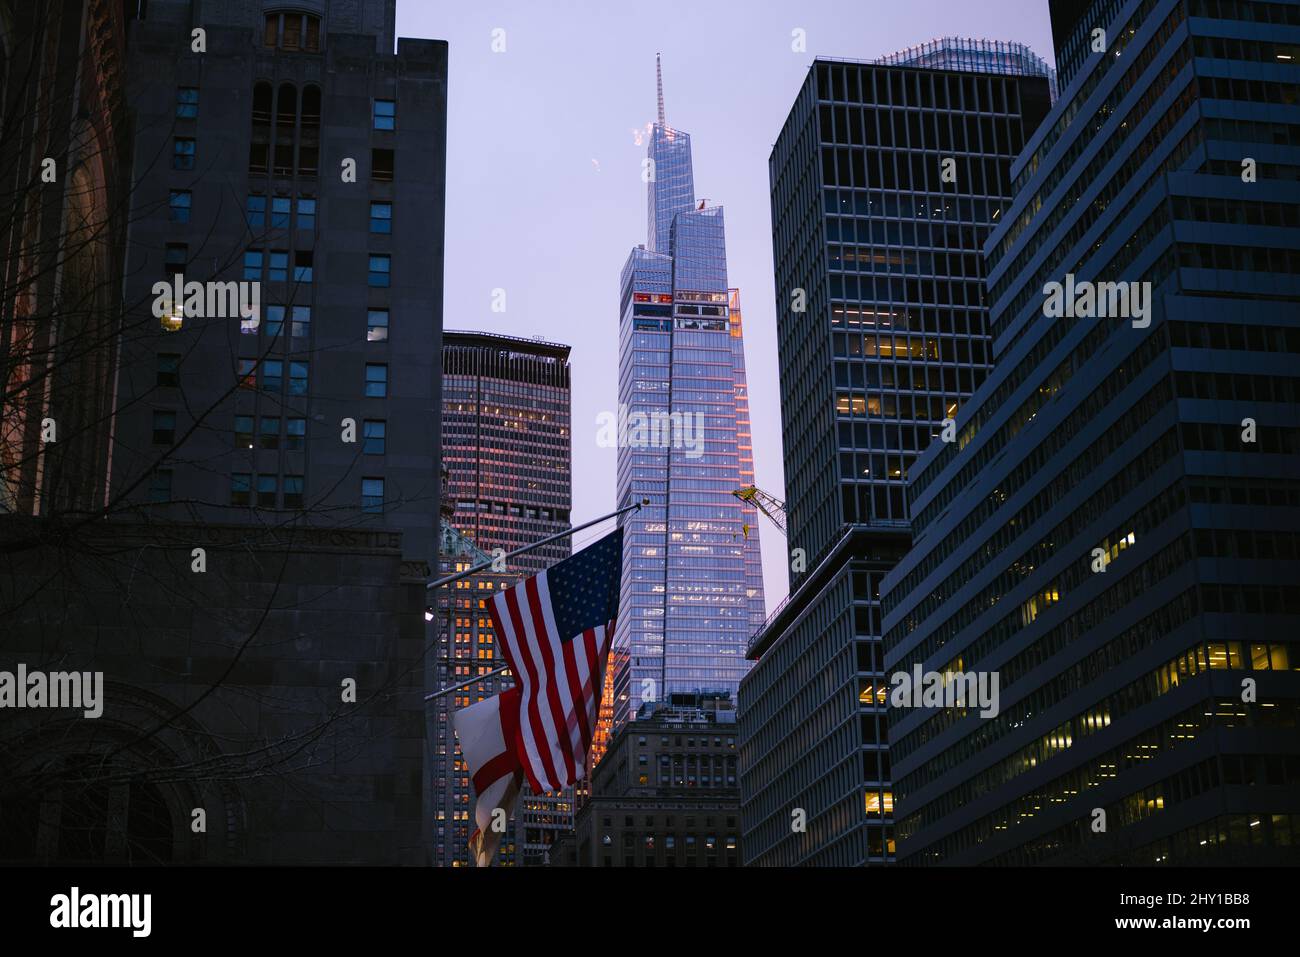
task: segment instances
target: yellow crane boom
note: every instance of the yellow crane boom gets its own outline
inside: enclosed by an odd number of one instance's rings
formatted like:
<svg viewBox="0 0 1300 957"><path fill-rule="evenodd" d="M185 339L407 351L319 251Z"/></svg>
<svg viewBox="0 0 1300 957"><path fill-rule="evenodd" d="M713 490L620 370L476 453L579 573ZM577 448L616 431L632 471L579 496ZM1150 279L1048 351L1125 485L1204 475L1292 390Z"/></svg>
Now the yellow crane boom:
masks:
<svg viewBox="0 0 1300 957"><path fill-rule="evenodd" d="M785 535L786 531L786 514L785 505L782 501L767 493L755 486L748 486L734 490L732 494L742 501L752 505L760 511ZM748 537L749 526L744 527L745 537Z"/></svg>

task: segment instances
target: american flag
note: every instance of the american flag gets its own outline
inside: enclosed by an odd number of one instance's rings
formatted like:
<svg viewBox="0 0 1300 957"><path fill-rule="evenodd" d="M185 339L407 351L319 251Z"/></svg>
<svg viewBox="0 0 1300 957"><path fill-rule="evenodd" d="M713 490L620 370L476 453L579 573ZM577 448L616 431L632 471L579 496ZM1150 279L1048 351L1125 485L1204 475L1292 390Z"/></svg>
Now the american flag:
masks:
<svg viewBox="0 0 1300 957"><path fill-rule="evenodd" d="M593 736L607 658L617 616L623 536L620 528L569 558L495 595L489 606L494 629L519 691L515 752L534 794L559 790L582 778Z"/></svg>

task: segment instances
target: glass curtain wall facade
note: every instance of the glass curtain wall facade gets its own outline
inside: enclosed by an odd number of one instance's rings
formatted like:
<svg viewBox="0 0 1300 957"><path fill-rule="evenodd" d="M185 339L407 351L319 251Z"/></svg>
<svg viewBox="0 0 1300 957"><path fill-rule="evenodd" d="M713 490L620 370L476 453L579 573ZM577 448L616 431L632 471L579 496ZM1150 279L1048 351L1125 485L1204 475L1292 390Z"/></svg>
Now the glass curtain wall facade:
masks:
<svg viewBox="0 0 1300 957"><path fill-rule="evenodd" d="M619 502L650 500L642 510L624 517L625 549L620 615L611 654L614 725L634 717L643 702L661 701L671 692L724 691L734 694L748 666L743 653L754 620L763 618L763 596L758 564L757 511L731 494L752 479L753 467L740 317L730 313L740 294L727 286L724 210L695 202L689 135L661 122L652 128L647 155L648 242L632 251L621 275L619 402L626 434L620 436L617 477Z"/></svg>
<svg viewBox="0 0 1300 957"><path fill-rule="evenodd" d="M728 289L730 343L733 362L732 368L736 410L736 437L739 454L740 485L744 487L753 486L755 479L752 430L744 362L743 326L739 289ZM749 623L746 630L751 634L759 629L765 619L762 560L760 547L761 533L755 509L750 509L756 520L741 534L747 539L744 551L746 591L749 610Z"/></svg>
<svg viewBox="0 0 1300 957"><path fill-rule="evenodd" d="M569 346L485 333L447 331L443 336L442 438L445 508L450 524L481 553L508 552L571 527L571 407ZM442 591L455 597L454 627L441 630L438 663L441 688L503 666L486 603L496 591L570 556L572 540L564 538L508 562L506 575L483 572ZM450 724L450 713L511 687L513 678L505 675L488 678L436 700L438 734L435 778L457 816L435 844L435 864L465 866L468 862L467 839L474 794ZM573 827L573 790L533 796L526 787L517 811L513 842L499 850L499 857L521 865L541 864L555 836Z"/></svg>
<svg viewBox="0 0 1300 957"><path fill-rule="evenodd" d="M753 638L748 655L759 662L741 685L739 705L746 858L754 864L854 865L891 862L895 848L879 583L909 545L906 479L913 462L981 383L991 364L980 248L1010 201L1010 164L1050 106L1049 69L1035 56L1021 57L1021 74L1001 63L986 73L974 41L948 43L949 69L817 59L810 70L770 158L783 433L790 547L806 555L806 570L793 577L791 597ZM797 806L807 813L807 831L792 832L790 811Z"/></svg>
<svg viewBox="0 0 1300 957"><path fill-rule="evenodd" d="M647 201L647 221L649 229L646 249L671 256L670 234L676 214L695 208L693 169L690 134L659 123L653 126L650 137L644 174L648 178Z"/></svg>
<svg viewBox="0 0 1300 957"><path fill-rule="evenodd" d="M929 41L883 57L874 62L891 65L907 65L936 70L970 71L1014 76L1033 75L1048 77L1051 98L1054 102L1058 92L1056 71L1027 46L1014 42L949 37Z"/></svg>
<svg viewBox="0 0 1300 957"><path fill-rule="evenodd" d="M987 718L955 708L896 712L891 723L900 860L910 864L1092 864L1295 863L1300 834L1300 752L1294 728L1300 715L1300 377L1300 5L1209 0L1052 3L1063 95L1014 166L1015 200L985 247L996 368L958 418L956 443L930 449L913 473L910 491L916 546L884 583L886 671L992 671L1000 676L999 712ZM1045 286L1069 275L1078 283L1150 283L1147 311L1071 309L1062 316L1045 308ZM1105 29L1106 50L1092 52L1087 43L1095 28Z"/></svg>

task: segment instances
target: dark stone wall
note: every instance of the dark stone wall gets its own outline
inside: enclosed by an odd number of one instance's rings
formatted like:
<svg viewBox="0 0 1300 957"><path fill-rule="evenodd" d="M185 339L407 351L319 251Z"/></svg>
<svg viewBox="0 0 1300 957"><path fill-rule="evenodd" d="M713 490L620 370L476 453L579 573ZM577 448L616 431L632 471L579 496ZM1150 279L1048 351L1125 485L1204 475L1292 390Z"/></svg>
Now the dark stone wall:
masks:
<svg viewBox="0 0 1300 957"><path fill-rule="evenodd" d="M105 523L56 535L28 520L0 518L0 541L26 541L34 531L44 532L49 543L0 558L0 671L103 671L103 715L95 720L68 709L0 709L0 861L228 864L422 864L424 587L417 568L402 563L399 533L216 525ZM206 812L206 833L195 833L191 825L196 807ZM195 547L206 550L206 572L193 571ZM343 680L356 681L355 703L343 702Z"/></svg>

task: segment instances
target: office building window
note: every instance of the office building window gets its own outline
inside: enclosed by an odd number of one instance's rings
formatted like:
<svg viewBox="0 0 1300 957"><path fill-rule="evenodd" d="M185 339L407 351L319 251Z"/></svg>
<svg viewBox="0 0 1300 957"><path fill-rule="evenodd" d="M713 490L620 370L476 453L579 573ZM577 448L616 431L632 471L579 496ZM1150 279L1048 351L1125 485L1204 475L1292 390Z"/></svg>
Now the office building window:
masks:
<svg viewBox="0 0 1300 957"><path fill-rule="evenodd" d="M249 389L256 389L255 377L257 364L256 360L249 358L242 358L237 360L237 379L240 388Z"/></svg>
<svg viewBox="0 0 1300 957"><path fill-rule="evenodd" d="M172 168L178 170L191 170L195 169L196 151L196 139L187 137L175 137L173 145Z"/></svg>
<svg viewBox="0 0 1300 957"><path fill-rule="evenodd" d="M386 288L390 286L391 258L388 254L371 254L369 258L368 285L377 288Z"/></svg>
<svg viewBox="0 0 1300 957"><path fill-rule="evenodd" d="M251 484L252 478L251 473L233 473L231 479L231 486L230 505L240 507L247 507L250 503Z"/></svg>
<svg viewBox="0 0 1300 957"><path fill-rule="evenodd" d="M192 193L187 190L171 190L169 201L169 221L177 223L189 223L192 201Z"/></svg>
<svg viewBox="0 0 1300 957"><path fill-rule="evenodd" d="M291 142L278 143L274 148L272 171L275 176L282 177L290 177L293 173L293 160L294 148Z"/></svg>
<svg viewBox="0 0 1300 957"><path fill-rule="evenodd" d="M236 415L234 419L235 447L241 450L252 449L254 440L253 436L254 420L252 415Z"/></svg>
<svg viewBox="0 0 1300 957"><path fill-rule="evenodd" d="M173 444L175 437L176 414L171 411L153 411L152 443L156 445L169 445Z"/></svg>
<svg viewBox="0 0 1300 957"><path fill-rule="evenodd" d="M267 174L269 167L269 144L254 142L250 144L250 149L248 169L250 174Z"/></svg>
<svg viewBox="0 0 1300 957"><path fill-rule="evenodd" d="M288 251L272 250L269 255L268 270L268 281L283 281L287 279L288 259Z"/></svg>
<svg viewBox="0 0 1300 957"><path fill-rule="evenodd" d="M364 394L368 397L383 397L387 396L388 374L388 366L384 364L366 364L365 371L365 387Z"/></svg>
<svg viewBox="0 0 1300 957"><path fill-rule="evenodd" d="M271 198L271 228L278 229L288 230L290 224L291 198L286 196L276 196Z"/></svg>
<svg viewBox="0 0 1300 957"><path fill-rule="evenodd" d="M292 306L291 336L297 338L304 338L310 336L311 306Z"/></svg>
<svg viewBox="0 0 1300 957"><path fill-rule="evenodd" d="M319 147L304 143L299 146L298 155L298 176L308 178L317 176L319 169ZM311 228L305 226L301 228Z"/></svg>
<svg viewBox="0 0 1300 957"><path fill-rule="evenodd" d="M304 477L300 475L285 475L283 485L283 503L285 508L302 508L304 500Z"/></svg>
<svg viewBox="0 0 1300 957"><path fill-rule="evenodd" d="M256 482L257 490L256 505L261 508L274 508L277 504L276 500L278 481L275 475L258 475Z"/></svg>
<svg viewBox="0 0 1300 957"><path fill-rule="evenodd" d="M300 197L297 201L297 230L314 231L316 217L317 203L316 199L311 197Z"/></svg>
<svg viewBox="0 0 1300 957"><path fill-rule="evenodd" d="M297 89L292 83L281 83L278 90L276 113L276 124L284 130L283 138L287 141L292 139L292 130L295 124L297 113ZM293 143L287 143L290 147Z"/></svg>
<svg viewBox="0 0 1300 957"><path fill-rule="evenodd" d="M282 392L283 382L283 360L265 360L262 367L262 391L277 393Z"/></svg>
<svg viewBox="0 0 1300 957"><path fill-rule="evenodd" d="M386 446L386 422L382 420L364 420L363 425L363 454L384 454Z"/></svg>
<svg viewBox="0 0 1300 957"><path fill-rule="evenodd" d="M392 223L392 202L370 202L370 221L369 228L371 233L384 234L390 234Z"/></svg>
<svg viewBox="0 0 1300 957"><path fill-rule="evenodd" d="M373 116L373 128L377 130L390 131L395 129L395 101L375 99L374 103Z"/></svg>
<svg viewBox="0 0 1300 957"><path fill-rule="evenodd" d="M183 272L188 260L188 244L168 243L165 248L165 272L168 276Z"/></svg>
<svg viewBox="0 0 1300 957"><path fill-rule="evenodd" d="M305 418L298 417L286 419L285 450L300 451L305 447L306 423Z"/></svg>
<svg viewBox="0 0 1300 957"><path fill-rule="evenodd" d="M295 251L294 281L300 283L313 283L313 266L314 256L312 251Z"/></svg>
<svg viewBox="0 0 1300 957"><path fill-rule="evenodd" d="M389 319L389 311L385 309L370 309L367 316L367 341L384 341L388 339Z"/></svg>
<svg viewBox="0 0 1300 957"><path fill-rule="evenodd" d="M266 13L264 29L264 46L271 49L278 48L286 51L316 53L320 52L321 28L320 17L296 12Z"/></svg>
<svg viewBox="0 0 1300 957"><path fill-rule="evenodd" d="M259 429L258 444L261 449L278 449L280 436L280 417L262 417Z"/></svg>
<svg viewBox="0 0 1300 957"><path fill-rule="evenodd" d="M264 254L260 249L249 249L243 255L243 266L242 279L249 281L259 281L262 275Z"/></svg>
<svg viewBox="0 0 1300 957"><path fill-rule="evenodd" d="M368 512L382 512L384 504L384 480L380 478L362 478L362 510Z"/></svg>
<svg viewBox="0 0 1300 957"><path fill-rule="evenodd" d="M306 85L303 90L301 112L301 126L303 130L317 130L320 124L321 114L321 92L320 87L313 85Z"/></svg>
<svg viewBox="0 0 1300 957"><path fill-rule="evenodd" d="M394 151L390 149L371 148L371 179L377 182L393 182L395 173L394 160Z"/></svg>
<svg viewBox="0 0 1300 957"><path fill-rule="evenodd" d="M156 359L156 385L160 387L175 387L179 385L179 367L181 358L179 354L157 354Z"/></svg>
<svg viewBox="0 0 1300 957"><path fill-rule="evenodd" d="M249 228L259 229L265 226L266 196L254 194L248 196L246 200L246 221Z"/></svg>
<svg viewBox="0 0 1300 957"><path fill-rule="evenodd" d="M198 117L199 89L192 87L180 87L177 91L177 97L175 114L178 119L194 119Z"/></svg>
<svg viewBox="0 0 1300 957"><path fill-rule="evenodd" d="M155 469L151 474L148 494L151 503L165 503L171 501L172 495L172 479L173 473L171 469Z"/></svg>
<svg viewBox="0 0 1300 957"><path fill-rule="evenodd" d="M281 334L286 311L286 306L275 304L264 306L266 315L266 321L265 330L267 335L273 338Z"/></svg>
<svg viewBox="0 0 1300 957"><path fill-rule="evenodd" d="M290 368L289 395L306 395L308 391L308 363L304 361L290 361Z"/></svg>
<svg viewBox="0 0 1300 957"><path fill-rule="evenodd" d="M273 93L271 84L263 81L257 83L254 88L252 102L252 122L254 126L268 126L271 120Z"/></svg>

